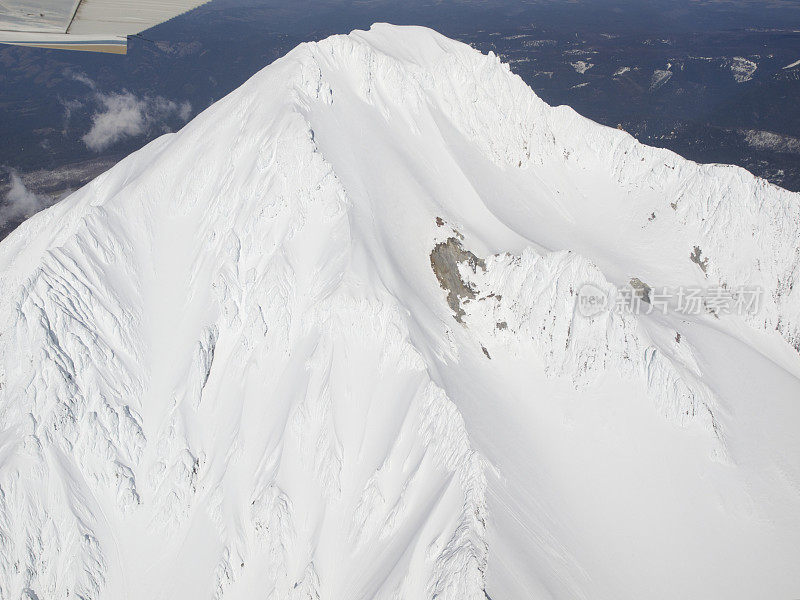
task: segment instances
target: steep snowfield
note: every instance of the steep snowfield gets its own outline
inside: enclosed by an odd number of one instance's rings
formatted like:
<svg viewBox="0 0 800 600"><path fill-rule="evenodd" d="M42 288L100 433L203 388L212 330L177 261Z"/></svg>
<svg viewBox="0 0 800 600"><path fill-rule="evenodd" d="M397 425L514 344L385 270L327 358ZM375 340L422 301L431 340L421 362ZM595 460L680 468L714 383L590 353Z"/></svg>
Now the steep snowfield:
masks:
<svg viewBox="0 0 800 600"><path fill-rule="evenodd" d="M701 166L543 102L498 60L425 29L375 25L371 30L302 45L172 135L162 137L53 208L29 220L0 245L0 598L311 600L708 599L800 598L800 284L800 198L733 167ZM584 283L608 291L634 280L648 286L759 286L765 292L757 315L579 313L575 302Z"/></svg>

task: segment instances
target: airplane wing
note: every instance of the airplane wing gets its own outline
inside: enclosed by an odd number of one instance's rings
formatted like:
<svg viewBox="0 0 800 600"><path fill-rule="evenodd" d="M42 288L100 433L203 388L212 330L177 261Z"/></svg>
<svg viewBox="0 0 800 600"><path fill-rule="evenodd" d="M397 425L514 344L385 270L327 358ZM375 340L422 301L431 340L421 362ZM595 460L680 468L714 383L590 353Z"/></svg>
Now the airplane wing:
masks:
<svg viewBox="0 0 800 600"><path fill-rule="evenodd" d="M127 49L127 36L143 31L208 2L206 0L0 0L0 43L60 49L117 53L124 54Z"/></svg>

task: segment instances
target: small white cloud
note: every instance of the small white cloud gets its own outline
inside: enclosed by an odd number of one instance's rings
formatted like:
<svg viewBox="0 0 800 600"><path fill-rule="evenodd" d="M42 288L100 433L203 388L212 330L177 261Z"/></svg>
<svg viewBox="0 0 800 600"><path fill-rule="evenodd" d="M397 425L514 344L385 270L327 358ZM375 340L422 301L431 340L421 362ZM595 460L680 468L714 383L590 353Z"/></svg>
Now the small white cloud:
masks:
<svg viewBox="0 0 800 600"><path fill-rule="evenodd" d="M139 96L127 91L116 93L104 93L99 91L96 83L84 74L69 72L69 77L85 85L94 93L86 103L70 103L62 102L65 108L65 118L68 122L72 111L87 104L94 107L91 129L81 138L85 145L94 152L100 152L125 139L142 135L154 130L169 131L169 124L178 122L182 124L188 121L191 115L192 108L189 102L178 103L160 96Z"/></svg>
<svg viewBox="0 0 800 600"><path fill-rule="evenodd" d="M69 70L65 72L69 77L76 81L85 85L91 89L96 90L96 83L83 73L82 73Z"/></svg>
<svg viewBox="0 0 800 600"><path fill-rule="evenodd" d="M4 227L11 222L18 222L28 218L40 210L47 206L47 200L27 189L22 180L16 172L10 171L10 189L7 194L4 203L0 204L0 227Z"/></svg>
<svg viewBox="0 0 800 600"><path fill-rule="evenodd" d="M100 152L122 139L133 136L141 135L145 130L145 103L130 93L99 95L98 99L104 107L92 116L92 128L82 137L83 141L88 148L96 152Z"/></svg>
<svg viewBox="0 0 800 600"><path fill-rule="evenodd" d="M62 135L66 136L69 130L70 121L74 112L84 107L84 103L80 100L68 100L58 99L64 109L64 119L62 131Z"/></svg>
<svg viewBox="0 0 800 600"><path fill-rule="evenodd" d="M98 153L126 138L139 136L157 127L167 131L166 122L176 119L185 124L191 114L191 103L185 102L180 104L162 97L138 97L129 92L107 94L97 93L96 98L101 107L92 117L92 126L82 139L87 147Z"/></svg>

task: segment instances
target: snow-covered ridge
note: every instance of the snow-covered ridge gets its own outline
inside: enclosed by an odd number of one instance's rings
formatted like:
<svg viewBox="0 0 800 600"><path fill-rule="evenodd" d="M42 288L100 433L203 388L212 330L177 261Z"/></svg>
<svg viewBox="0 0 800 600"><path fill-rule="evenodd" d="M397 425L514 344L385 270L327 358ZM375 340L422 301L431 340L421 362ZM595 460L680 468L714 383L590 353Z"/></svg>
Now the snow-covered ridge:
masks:
<svg viewBox="0 0 800 600"><path fill-rule="evenodd" d="M778 188L738 167L722 165L698 165L669 151L642 145L625 132L595 124L567 107L550 108L531 91L526 84L494 55L484 56L450 40L427 53L430 43L419 42L419 52L405 61L353 36L336 36L317 45L297 50L312 55L303 57L303 92L333 103L333 90L320 78L306 79L309 72L322 75L315 65L331 59L349 73L365 101L381 106L385 100L376 97L380 88L393 103L417 111L422 99L434 93L444 103L440 108L486 155L501 166L545 171L550 157L561 155L573 164L585 163L604 173L626 198L645 189L656 201L647 205L659 210L672 209L677 226L694 239L710 262L706 275L710 282L729 285L757 285L765 288L770 302L757 324L767 329L777 328L787 341L800 351L800 297L794 287L800 264L800 195ZM383 33L390 39L397 33L392 30ZM748 244L747 252L741 250L742 244Z"/></svg>
<svg viewBox="0 0 800 600"><path fill-rule="evenodd" d="M697 165L543 102L498 60L425 29L376 25L370 30L299 46L187 125L136 153L60 204L28 221L0 245L0 598L200 598L486 600L526 598L750 597L754 591L796 596L798 447L786 426L796 422L800 334L798 197L731 167ZM758 285L768 291L763 310L755 317L578 315L576 293L584 283L606 290L635 278L650 285ZM446 278L436 271L435 249L449 240L460 248ZM669 563L671 586L653 585ZM756 398L752 379L767 390Z"/></svg>

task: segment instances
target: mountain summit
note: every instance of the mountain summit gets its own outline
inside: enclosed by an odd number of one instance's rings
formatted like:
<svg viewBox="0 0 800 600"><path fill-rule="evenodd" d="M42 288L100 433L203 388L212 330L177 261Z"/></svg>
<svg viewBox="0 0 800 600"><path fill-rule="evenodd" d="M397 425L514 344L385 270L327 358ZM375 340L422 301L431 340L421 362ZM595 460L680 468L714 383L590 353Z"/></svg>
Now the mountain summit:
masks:
<svg viewBox="0 0 800 600"><path fill-rule="evenodd" d="M735 599L800 597L800 284L800 198L735 167L691 163L670 152L642 146L627 133L593 124L566 107L549 107L498 59L423 28L375 25L371 30L300 45L180 130L155 141L59 204L24 223L0 247L0 598L28 599L314 600ZM722 299L740 306L744 292L759 294L744 310L723 310ZM695 310L679 310L674 301L696 298Z"/></svg>

